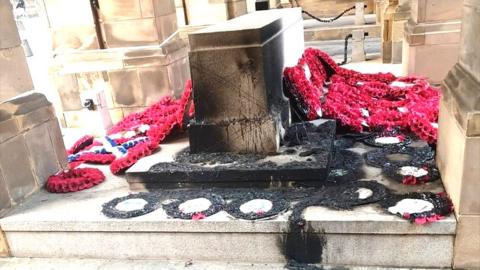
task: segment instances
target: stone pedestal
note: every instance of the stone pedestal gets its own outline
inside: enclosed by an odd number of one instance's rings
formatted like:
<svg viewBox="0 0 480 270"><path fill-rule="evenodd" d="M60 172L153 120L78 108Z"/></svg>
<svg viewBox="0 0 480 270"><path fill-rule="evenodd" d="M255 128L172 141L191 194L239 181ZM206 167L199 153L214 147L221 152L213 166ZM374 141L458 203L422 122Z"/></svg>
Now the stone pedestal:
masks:
<svg viewBox="0 0 480 270"><path fill-rule="evenodd" d="M389 4L385 12L382 25L382 55L383 63L390 63L397 64L402 62L402 50L404 34L404 28L407 21L410 16L410 5L408 0L390 0Z"/></svg>
<svg viewBox="0 0 480 270"><path fill-rule="evenodd" d="M296 64L304 49L303 34L303 24L300 8L293 9L280 9L256 12L200 30L189 35L190 45L190 63L194 92L195 120L190 129L190 142L191 152L241 152L274 153L278 150L281 130L289 123L289 105L282 92L282 74L284 67Z"/></svg>
<svg viewBox="0 0 480 270"><path fill-rule="evenodd" d="M219 1L203 0L188 0L184 2L186 5L185 7L187 16L188 24L191 25L207 25L219 23L239 16L243 15L247 13L247 4L246 0L223 0Z"/></svg>
<svg viewBox="0 0 480 270"><path fill-rule="evenodd" d="M441 82L458 59L458 55L460 38L462 0L412 0L411 18L406 25L405 30L405 37L403 47L404 54L403 61L405 73L425 76L429 78L431 82L437 84Z"/></svg>
<svg viewBox="0 0 480 270"><path fill-rule="evenodd" d="M0 155L0 217L10 208L20 203L31 194L43 186L49 176L66 167L66 154L62 136L52 105L42 94L32 94L20 98L16 98L0 104L0 151L3 155Z"/></svg>
<svg viewBox="0 0 480 270"><path fill-rule="evenodd" d="M24 52L13 15L12 10L12 6L8 0L0 0L0 16L1 20L0 27L0 102L18 95L22 93L33 89L33 83L30 76Z"/></svg>
<svg viewBox="0 0 480 270"><path fill-rule="evenodd" d="M112 123L116 123L128 114L141 110L155 103L162 97L168 95L180 96L184 89L184 84L190 77L186 42L177 37L161 46L148 46L140 48L133 47L104 50L85 51L73 53L58 54L55 58L51 73L53 81L60 95L66 127L81 127L89 129L93 134L103 134L106 128L104 118L110 118ZM83 108L83 101L90 96L98 97L97 93L105 98L95 98L99 105L94 112Z"/></svg>
<svg viewBox="0 0 480 270"><path fill-rule="evenodd" d="M478 45L480 41L480 0L465 0L463 4L463 16L459 60L448 74L442 85L443 94L442 98L439 125L439 138L437 150L437 160L445 187L454 202L455 210L459 224L455 244L454 267L462 269L480 269L480 198L478 194L480 190L480 67L480 56L478 52Z"/></svg>

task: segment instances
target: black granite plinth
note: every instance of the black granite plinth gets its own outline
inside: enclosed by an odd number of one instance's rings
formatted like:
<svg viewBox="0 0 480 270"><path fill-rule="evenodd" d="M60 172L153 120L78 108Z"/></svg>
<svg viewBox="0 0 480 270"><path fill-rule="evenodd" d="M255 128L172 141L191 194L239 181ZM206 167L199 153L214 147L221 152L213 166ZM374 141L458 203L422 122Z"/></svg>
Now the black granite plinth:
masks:
<svg viewBox="0 0 480 270"><path fill-rule="evenodd" d="M313 121L294 124L286 130L285 137L278 153L273 155L225 153L190 153L188 148L184 149L178 153L172 162L161 162L154 165L147 171L127 173L127 178L130 185L142 184L147 188L154 188L158 187L169 188L198 186L205 187L260 187L287 186L294 182L307 182L322 184L328 176L330 162L332 158L334 137L336 126L334 121L321 119Z"/></svg>

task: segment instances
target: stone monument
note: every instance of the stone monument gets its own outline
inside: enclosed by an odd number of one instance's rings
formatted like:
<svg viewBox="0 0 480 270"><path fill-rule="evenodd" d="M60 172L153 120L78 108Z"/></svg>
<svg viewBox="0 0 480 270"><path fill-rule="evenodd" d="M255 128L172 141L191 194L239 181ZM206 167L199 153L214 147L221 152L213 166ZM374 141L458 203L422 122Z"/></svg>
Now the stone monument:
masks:
<svg viewBox="0 0 480 270"><path fill-rule="evenodd" d="M166 149L173 158L169 160L164 160L150 167L137 170L133 167L127 173L127 179L132 189L140 188L201 186L210 187L214 185L226 186L287 186L293 181L306 181L310 183L320 183L327 177L333 144L333 138L335 131L335 122L330 120L316 120L311 122L290 124L290 105L283 93L282 76L285 67L296 65L304 50L303 33L303 23L300 9L274 9L254 12L189 34L190 51L189 56L190 68L192 77L195 115L189 126L189 143L180 143L176 150Z"/></svg>
<svg viewBox="0 0 480 270"><path fill-rule="evenodd" d="M439 139L437 149L437 158L439 167L445 187L453 201L458 222L454 251L454 268L465 269L480 269L480 199L478 195L480 190L480 70L480 55L477 48L480 43L480 0L463 0L463 15L459 59L448 74L442 85L443 94L441 104L439 123Z"/></svg>

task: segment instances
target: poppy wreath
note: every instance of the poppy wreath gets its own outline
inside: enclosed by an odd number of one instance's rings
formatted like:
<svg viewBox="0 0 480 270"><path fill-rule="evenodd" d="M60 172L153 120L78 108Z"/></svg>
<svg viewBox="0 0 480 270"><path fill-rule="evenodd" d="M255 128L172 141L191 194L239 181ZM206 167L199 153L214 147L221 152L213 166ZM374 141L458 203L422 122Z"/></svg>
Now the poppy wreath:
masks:
<svg viewBox="0 0 480 270"><path fill-rule="evenodd" d="M411 137L406 135L402 134L395 129L391 129L393 130L388 130L383 132L375 133L368 137L363 140L364 143L370 146L377 147L389 147L393 146L400 147L405 146L411 143L412 140ZM398 143L384 143L378 142L378 139L383 138L387 138L385 137L389 137L398 139Z"/></svg>
<svg viewBox="0 0 480 270"><path fill-rule="evenodd" d="M248 220L253 220L273 218L274 217L285 211L289 208L289 202L287 201L282 193L276 192L249 191L231 195L232 201L226 205L226 211L232 216L236 218ZM255 199L261 199L270 201L272 203L272 207L269 211L265 212L259 212L257 213L253 212L245 213L240 210L240 207L244 204Z"/></svg>
<svg viewBox="0 0 480 270"><path fill-rule="evenodd" d="M404 213L403 215L397 214L397 215L414 223L419 224L424 224L434 222L443 219L448 216L452 213L454 208L452 202L448 196L444 193L440 193L436 194L431 192L426 192L418 193L414 193L402 194L400 195L396 194L392 194L388 196L380 203L383 208L387 210L390 213L387 209L395 205L399 202L405 199L414 199L423 200L429 202L433 205L433 209L429 211L426 211L418 213Z"/></svg>
<svg viewBox="0 0 480 270"><path fill-rule="evenodd" d="M46 184L46 188L48 192L55 193L61 193L74 192L90 188L94 186L99 184L105 180L105 176L103 172L98 169L94 168L78 168L76 169L66 170L58 173L49 177Z"/></svg>
<svg viewBox="0 0 480 270"><path fill-rule="evenodd" d="M191 81L187 81L184 92L180 99L176 100L170 97L165 97L142 112L134 113L129 115L110 129L107 136L100 138L95 138L91 136L85 136L78 140L68 152L69 167L74 168L83 163L104 164L110 164L110 168L113 174L118 174L123 172L134 164L141 158L152 154L174 129L182 129L193 111L193 107L191 98L192 88Z"/></svg>
<svg viewBox="0 0 480 270"><path fill-rule="evenodd" d="M437 167L433 164L429 163L426 163L422 165L412 166L407 166L419 169L424 170L427 174L418 176L412 175L405 175L400 173L401 169L406 166L397 166L389 164L383 167L383 173L389 178L396 181L406 185L417 185L435 181L440 179L440 174Z"/></svg>
<svg viewBox="0 0 480 270"><path fill-rule="evenodd" d="M102 206L102 213L109 218L126 219L141 216L147 214L156 210L160 207L160 202L158 197L151 193L139 193L137 194L130 194L130 195L113 199ZM121 211L116 208L119 204L123 202L132 199L142 199L147 202L142 209L140 209L129 211Z"/></svg>
<svg viewBox="0 0 480 270"><path fill-rule="evenodd" d="M72 147L66 152L69 154L75 154L81 151L92 144L94 141L94 137L89 135L85 135L76 141Z"/></svg>
<svg viewBox="0 0 480 270"><path fill-rule="evenodd" d="M386 166L391 165L399 167L406 166L415 166L419 165L424 164L428 161L433 159L435 155L434 151L431 147L427 146L423 147L414 147L406 146L404 147L389 147L380 149L376 149L368 152L364 155L365 160L368 165L379 168L382 168ZM394 154L408 155L411 158L408 160L402 161L392 160L387 157Z"/></svg>
<svg viewBox="0 0 480 270"><path fill-rule="evenodd" d="M324 117L336 119L340 125L356 132L370 131L381 129L388 130L393 127L398 127L404 132L412 132L422 139L432 144L436 144L437 132L437 125L440 93L438 89L430 86L426 79L412 76L406 77L397 77L390 73L365 74L340 67L326 53L317 49L307 48L296 66L285 68L284 73L284 89L294 108L300 107L301 120L311 120L319 118L323 113Z"/></svg>
<svg viewBox="0 0 480 270"><path fill-rule="evenodd" d="M219 195L213 193L201 192L188 192L175 196L171 199L172 201L167 204L163 204L162 207L165 211L167 215L173 218L192 220L200 220L217 213L223 210L225 206L225 202L223 198ZM211 203L210 207L204 211L191 213L185 213L180 210L179 207L183 202L200 198L204 198L210 201Z"/></svg>

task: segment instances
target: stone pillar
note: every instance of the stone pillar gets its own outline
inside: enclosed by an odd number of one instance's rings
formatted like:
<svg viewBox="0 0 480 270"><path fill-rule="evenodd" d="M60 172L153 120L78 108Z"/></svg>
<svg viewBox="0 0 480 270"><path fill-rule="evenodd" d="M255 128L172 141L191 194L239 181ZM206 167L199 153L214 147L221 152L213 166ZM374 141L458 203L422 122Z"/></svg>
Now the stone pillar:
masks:
<svg viewBox="0 0 480 270"><path fill-rule="evenodd" d="M365 3L363 2L356 2L355 5L355 25L364 25L365 23L365 16L364 18L365 12Z"/></svg>
<svg viewBox="0 0 480 270"><path fill-rule="evenodd" d="M185 0L186 7L185 5L187 15L188 25L208 25L217 23L221 22L243 15L247 13L247 4L246 0L223 0L219 1L203 0Z"/></svg>
<svg viewBox="0 0 480 270"><path fill-rule="evenodd" d="M480 55L477 50L480 43L480 0L463 0L463 15L459 59L447 76L442 85L443 93L442 97L439 124L439 139L437 149L437 160L445 187L453 201L458 222L454 251L454 268L465 269L480 269L480 163Z"/></svg>
<svg viewBox="0 0 480 270"><path fill-rule="evenodd" d="M384 63L392 63L396 64L402 62L402 50L404 34L404 28L407 21L410 15L410 9L409 0L390 0L389 5L385 12L383 20L382 29L382 58Z"/></svg>
<svg viewBox="0 0 480 270"><path fill-rule="evenodd" d="M66 153L61 132L52 106L42 94L35 93L19 97L15 97L27 90L32 90L33 86L24 55L13 18L13 12L9 0L0 0L0 16L2 21L0 25L0 218L11 208L24 201L26 197L35 192L45 184L47 177L57 172L66 166ZM8 247L0 228L0 256L8 255Z"/></svg>
<svg viewBox="0 0 480 270"><path fill-rule="evenodd" d="M411 18L406 25L405 30L403 65L405 73L412 74L416 74L428 77L432 83L438 84L442 81L458 59L459 44L460 40L461 16L461 9L463 0L412 0Z"/></svg>
<svg viewBox="0 0 480 270"><path fill-rule="evenodd" d="M9 0L0 0L0 66L0 102L18 95L26 91L33 90L33 83L29 73L28 67L24 52L13 15L12 10L12 6Z"/></svg>
<svg viewBox="0 0 480 270"><path fill-rule="evenodd" d="M189 35L190 45L190 64L194 91L195 119L190 128L190 147L192 152L241 152L274 153L278 150L281 130L289 124L290 118L288 102L282 93L282 74L284 67L296 64L304 49L303 34L303 24L300 8L293 9L278 9L254 12L198 31Z"/></svg>

